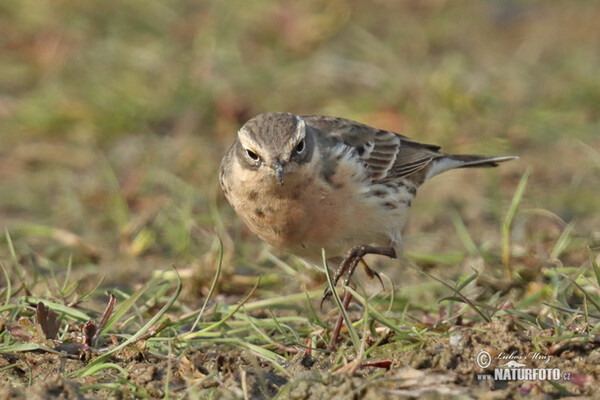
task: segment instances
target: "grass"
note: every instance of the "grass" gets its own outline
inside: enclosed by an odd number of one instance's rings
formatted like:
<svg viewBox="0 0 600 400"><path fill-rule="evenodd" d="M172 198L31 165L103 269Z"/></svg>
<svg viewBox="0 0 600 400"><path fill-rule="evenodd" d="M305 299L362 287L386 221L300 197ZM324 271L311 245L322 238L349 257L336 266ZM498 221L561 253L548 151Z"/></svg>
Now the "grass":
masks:
<svg viewBox="0 0 600 400"><path fill-rule="evenodd" d="M395 307L394 292L375 293L370 299L351 288L347 288L363 307L351 311L357 320L349 325L351 348L341 346L331 354L324 349L331 326L321 320L310 300L320 298L321 290L250 301L255 293L262 291L259 279L246 296L234 305L222 300L212 301L222 271L224 251L221 245L212 283L200 309L189 312L180 298L183 284L176 269L158 275L129 295L119 292L118 307L108 306L102 315L69 300L69 295L78 292L78 283L68 282L71 266L65 270L65 281L59 281L55 274L41 286L55 289L58 293L35 297L28 293L35 288L37 278L27 277L8 231L6 241L12 256L9 269L3 266L7 279L3 312L8 314L0 350L4 354L28 354L15 363L4 366L1 372L7 375L26 366L31 370L29 354L34 349L45 354L60 354L74 364L64 378L82 382L78 390L104 395L114 392L140 397L171 396L208 396L222 390L222 377L233 379L239 385L232 395L248 396L247 376L241 382L235 371L217 370L207 373L191 367L192 380L185 378L173 386L174 375L181 374L182 363L196 352L196 357L212 349L241 358L246 364L244 374L258 370L288 381L281 393L287 393L306 378L297 379L293 369L298 367L298 356L330 363L321 373L350 376L358 373L360 365L383 365L384 371L376 373L360 372L366 387L393 387L395 381L385 369L410 355L416 356L434 344L446 342L460 331L462 335L473 334L490 324L514 324L518 332L530 340L535 351L550 352L554 346L591 345L600 327L597 262L591 248L587 250L588 259L579 266L547 269L544 274L528 279L515 270L516 277L505 281L509 289L499 291L481 278L493 279L489 272L484 271L465 276L453 284L425 272L426 280L433 282L438 291L448 293L433 304L409 305L419 300L419 292L409 293L404 308ZM164 386L149 389L131 381L132 367L140 357L149 364L167 358L167 374L157 381ZM49 337L38 312L29 305L41 302L53 312L60 327L55 337ZM569 224L557 239L548 260L555 260L569 250L574 228ZM504 232L507 220L518 217L516 206L525 193L520 184L501 227ZM264 377L252 388L267 396L274 396L273 382ZM86 340L85 325L99 317L97 340ZM569 383L554 385L563 393L573 393L571 386L581 389L592 375L584 375L581 385ZM474 240L466 241L464 257L473 256ZM504 339L509 347L524 341L507 335ZM464 242L468 231L455 220ZM98 383L86 384L79 380L90 376ZM21 384L33 384L33 371ZM392 345L392 350L384 353L383 359L378 353ZM103 297L96 288L90 297ZM512 257L510 262L519 268L518 258ZM509 299L516 294L520 296L514 305ZM320 386L329 387L333 384L322 381ZM351 315L345 315L346 321L353 322ZM12 273L18 278L14 282L9 278ZM420 366L409 359L407 365ZM35 371L36 376L43 375L44 371ZM588 304L596 311L590 313Z"/></svg>
<svg viewBox="0 0 600 400"><path fill-rule="evenodd" d="M0 4L0 88L0 226L5 230L0 245L0 394L14 398L51 391L69 397L202 398L326 398L348 395L384 397L433 393L463 396L544 394L552 396L590 395L599 378L597 334L600 329L599 143L598 11L594 5L569 2L453 3L302 2L297 4L198 2L184 0L167 4L159 1L90 3L10 1ZM338 311L333 302L317 307L328 278L286 255L266 249L243 225L221 195L216 176L218 164L240 125L255 113L277 110L339 115L397 131L424 142L441 144L449 152L520 155L520 160L491 170L451 172L424 185L414 203L402 260L371 265L383 274L385 291L361 276L345 321L351 321L333 352L326 349ZM479 351L551 354L551 364L572 377L558 382L478 382L475 358Z"/></svg>

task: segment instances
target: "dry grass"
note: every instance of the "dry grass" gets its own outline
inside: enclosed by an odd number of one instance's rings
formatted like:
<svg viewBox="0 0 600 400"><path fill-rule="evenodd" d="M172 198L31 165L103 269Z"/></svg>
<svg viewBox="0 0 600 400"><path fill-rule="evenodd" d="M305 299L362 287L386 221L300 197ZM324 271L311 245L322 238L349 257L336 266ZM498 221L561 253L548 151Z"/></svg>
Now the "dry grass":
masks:
<svg viewBox="0 0 600 400"><path fill-rule="evenodd" d="M592 2L343 2L170 2L133 0L128 2L6 1L0 5L0 132L0 226L5 229L0 238L0 384L4 396L44 396L49 390L69 397L304 398L414 396L434 393L465 397L592 394L599 377L597 336L600 320L600 139L599 8ZM421 141L442 144L447 151L519 155L522 159L493 170L452 172L425 185L414 204L403 260L378 266L388 276L385 293L364 280L348 317L356 321L334 354L323 350L337 313L332 302L322 311L315 308L326 278L302 267L293 257L269 253L235 216L218 189L215 169L242 122L259 112L278 111L339 115L397 131ZM480 351L552 354L552 365L572 375L571 382L478 382L474 356ZM116 305L111 309L107 292L115 294ZM513 196L522 181L522 196Z"/></svg>

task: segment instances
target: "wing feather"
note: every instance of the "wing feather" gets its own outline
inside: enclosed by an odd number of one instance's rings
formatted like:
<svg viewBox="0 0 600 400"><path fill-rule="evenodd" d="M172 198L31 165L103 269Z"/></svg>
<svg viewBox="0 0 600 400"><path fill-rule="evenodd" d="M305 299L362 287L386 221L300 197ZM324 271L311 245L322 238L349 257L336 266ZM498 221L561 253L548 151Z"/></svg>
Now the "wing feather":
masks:
<svg viewBox="0 0 600 400"><path fill-rule="evenodd" d="M417 143L402 135L393 132L378 129L353 121L341 118L309 115L302 117L308 125L329 136L337 138L355 151L370 173L371 180L384 182L393 181L410 175L422 170L427 167L436 159L445 156L439 152L439 146L430 145Z"/></svg>

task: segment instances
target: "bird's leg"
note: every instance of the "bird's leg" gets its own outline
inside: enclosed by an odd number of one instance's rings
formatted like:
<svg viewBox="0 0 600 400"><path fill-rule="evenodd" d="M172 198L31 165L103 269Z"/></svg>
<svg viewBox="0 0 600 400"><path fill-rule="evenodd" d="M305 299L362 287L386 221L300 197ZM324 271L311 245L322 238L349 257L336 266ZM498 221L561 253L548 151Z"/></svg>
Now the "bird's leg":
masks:
<svg viewBox="0 0 600 400"><path fill-rule="evenodd" d="M333 279L334 287L345 273L348 273L344 283L346 287L350 284L350 280L359 262L363 267L370 278L377 277L383 287L383 283L378 273L370 268L363 259L364 255L371 254L384 255L390 258L396 258L396 253L393 247L389 247L358 246L350 250L345 260L340 265ZM335 325L328 348L330 351L334 349L343 324L343 315L341 312ZM346 289L343 296L342 307L347 310L353 295ZM331 295L331 291L329 285L325 290L321 302L321 307L325 299Z"/></svg>
<svg viewBox="0 0 600 400"><path fill-rule="evenodd" d="M364 262L363 257L368 254L384 255L390 258L396 258L396 253L394 247L379 247L364 245L350 249L345 259L338 268L333 278L334 287L344 274L348 273L345 283L347 286L359 261L369 277L377 276L383 287L383 283L378 273L374 271ZM331 295L331 290L328 285L323 294L321 302L321 306L326 299Z"/></svg>
<svg viewBox="0 0 600 400"><path fill-rule="evenodd" d="M340 332L343 325L343 315L341 312L336 322L335 328L332 333L331 339L327 349L330 351L334 350ZM342 302L342 306L347 309L353 296L349 290L345 290Z"/></svg>
<svg viewBox="0 0 600 400"><path fill-rule="evenodd" d="M347 271L351 271L349 278L354 270L358 262L357 258L351 255L349 251L348 255L340 265L336 271L333 277L333 286L335 287L343 274ZM331 289L328 284L324 290L320 304L321 310L325 300L332 295ZM346 286L349 282L349 279L345 282Z"/></svg>

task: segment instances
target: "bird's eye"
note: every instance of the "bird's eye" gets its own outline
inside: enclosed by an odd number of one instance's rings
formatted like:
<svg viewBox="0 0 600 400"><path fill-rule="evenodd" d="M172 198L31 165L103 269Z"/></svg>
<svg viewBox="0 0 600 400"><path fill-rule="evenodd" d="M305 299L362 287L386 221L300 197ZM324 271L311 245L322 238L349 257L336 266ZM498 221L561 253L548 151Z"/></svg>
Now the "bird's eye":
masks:
<svg viewBox="0 0 600 400"><path fill-rule="evenodd" d="M295 152L298 154L302 153L304 151L305 147L305 140L303 139L296 145L295 150Z"/></svg>
<svg viewBox="0 0 600 400"><path fill-rule="evenodd" d="M247 156L252 160L254 161L258 161L260 158L257 154L252 151L248 149L246 151Z"/></svg>

